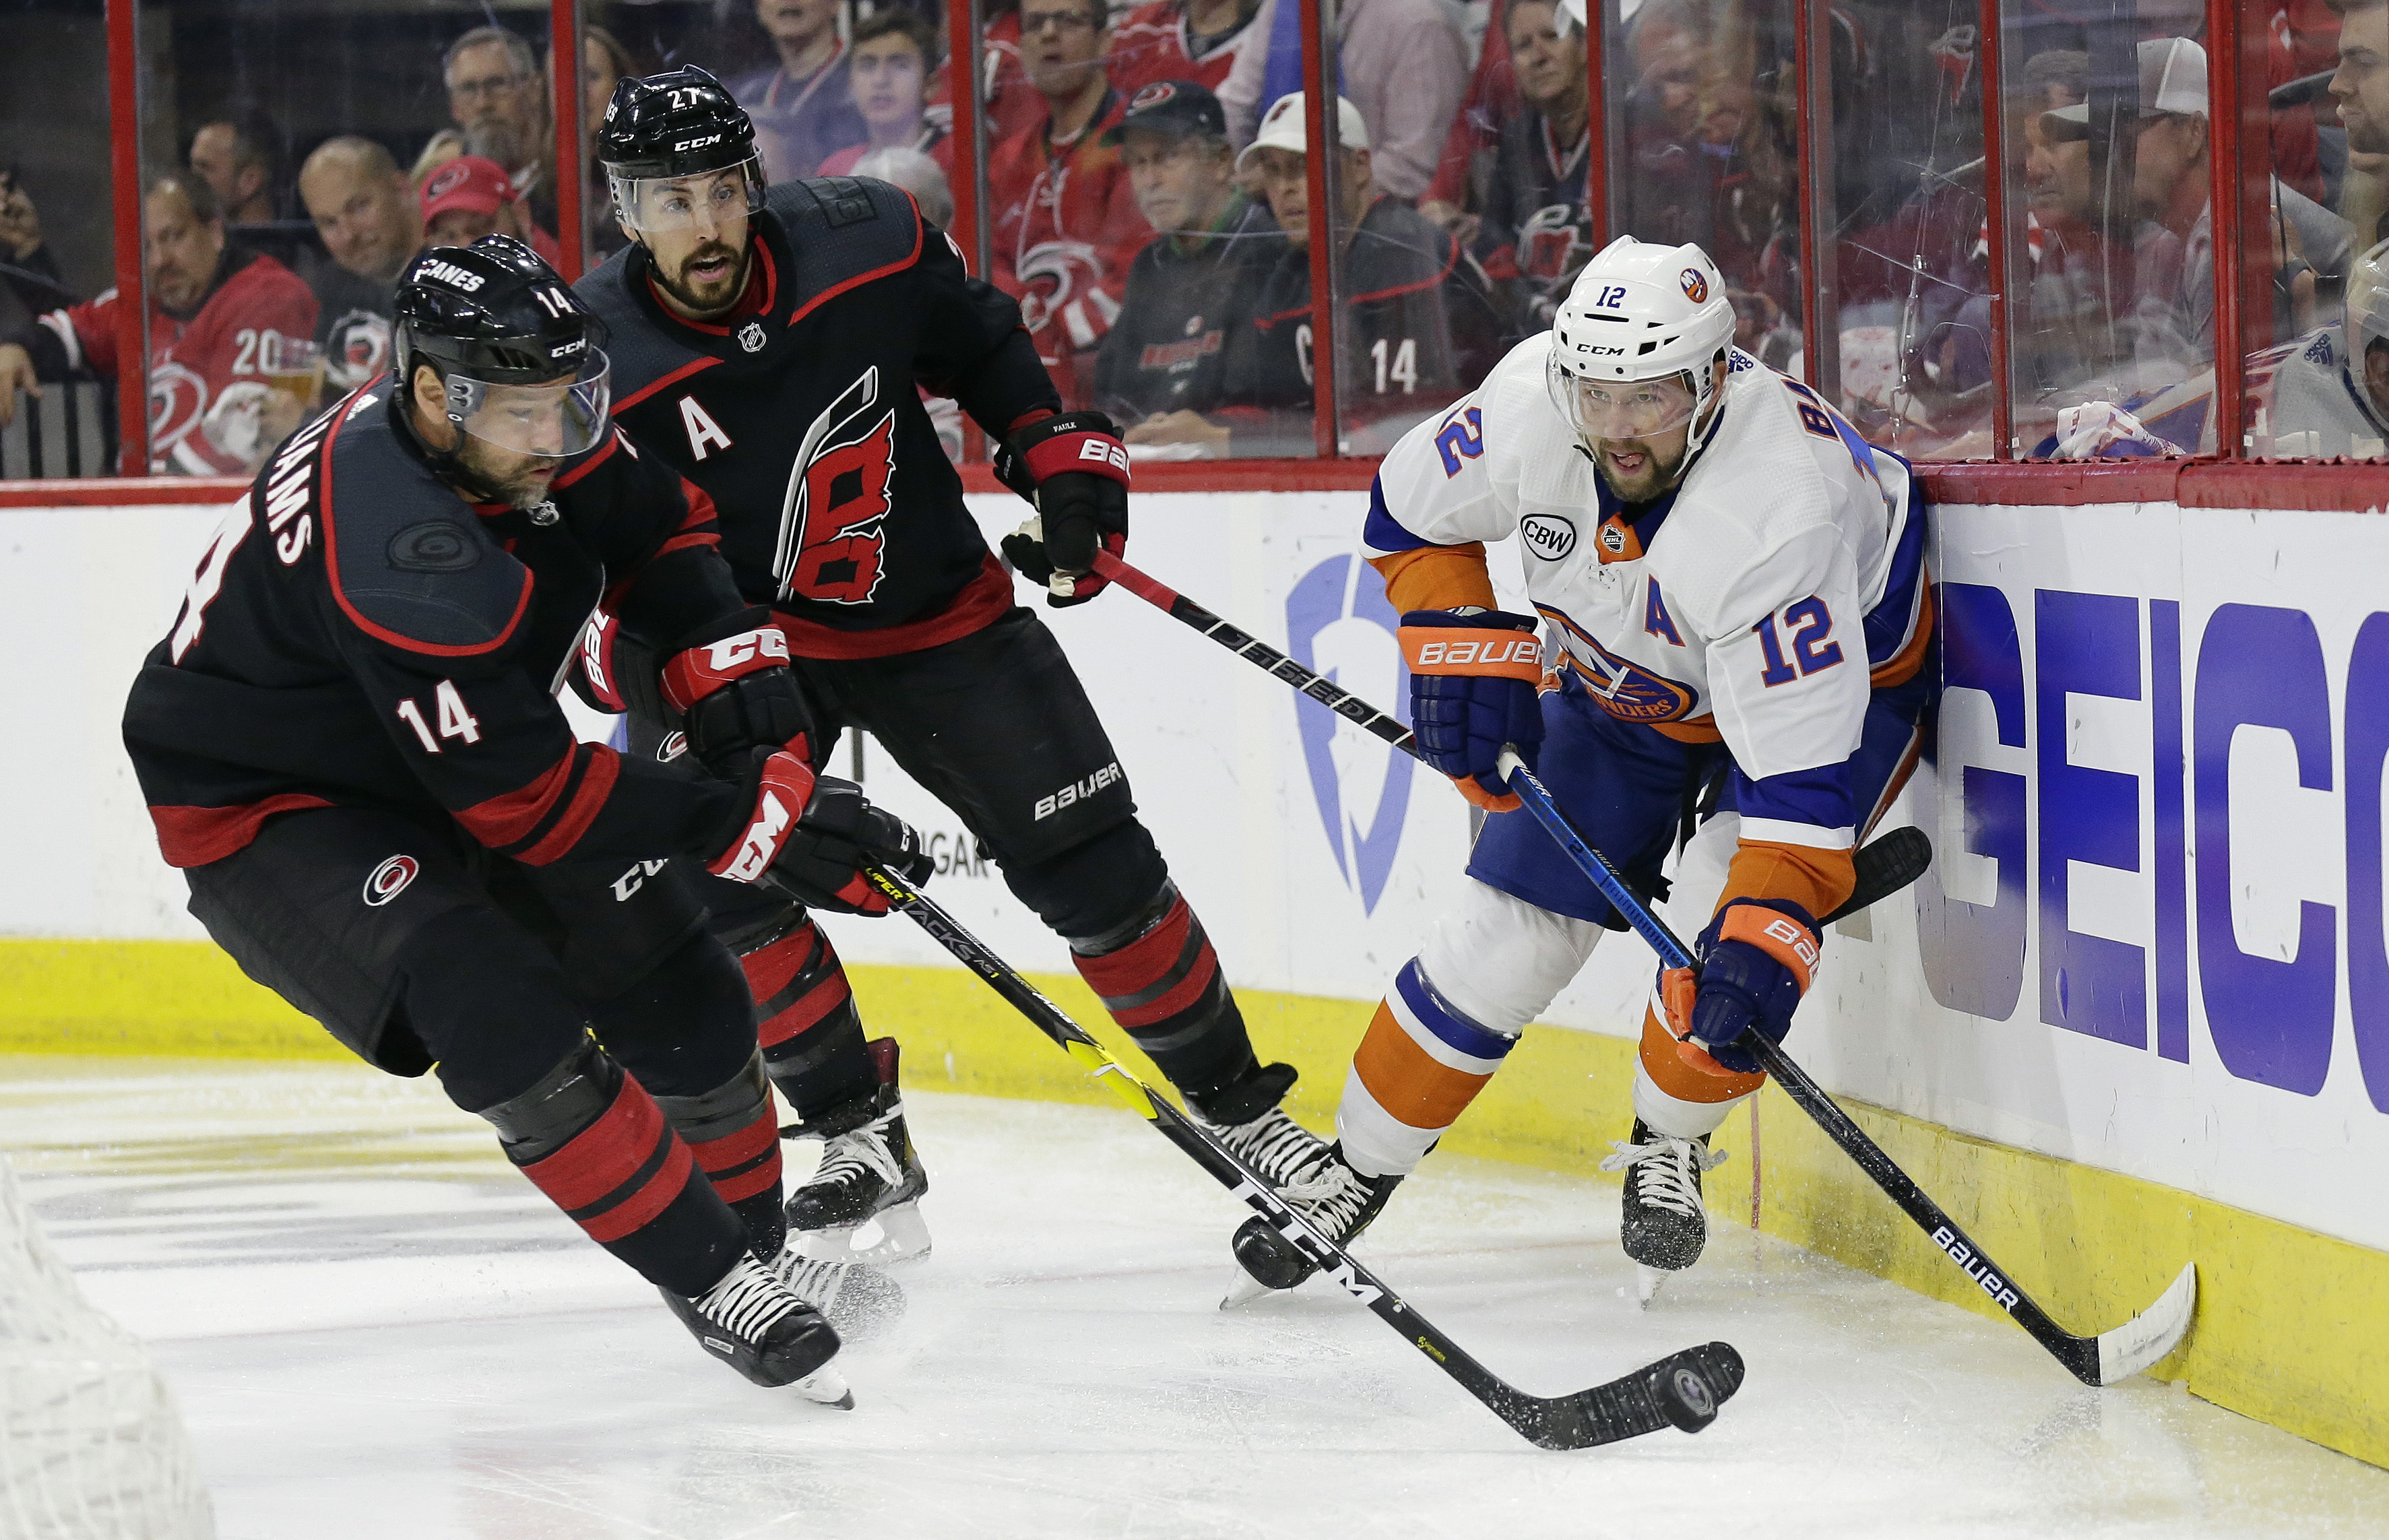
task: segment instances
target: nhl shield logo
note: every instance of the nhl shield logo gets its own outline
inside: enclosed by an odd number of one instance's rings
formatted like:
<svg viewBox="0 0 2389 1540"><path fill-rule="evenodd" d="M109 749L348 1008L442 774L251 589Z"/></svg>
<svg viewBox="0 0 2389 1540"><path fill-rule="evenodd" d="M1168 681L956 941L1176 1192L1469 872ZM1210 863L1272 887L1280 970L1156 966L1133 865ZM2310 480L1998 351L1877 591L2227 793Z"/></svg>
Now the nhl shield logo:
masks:
<svg viewBox="0 0 2389 1540"><path fill-rule="evenodd" d="M1708 295L1708 287L1705 275L1696 269L1687 268L1680 272L1680 280L1682 290L1688 299L1695 305L1705 302Z"/></svg>
<svg viewBox="0 0 2389 1540"><path fill-rule="evenodd" d="M736 339L745 351L751 354L759 351L764 347L766 338L764 330L759 320L751 320L736 333Z"/></svg>
<svg viewBox="0 0 2389 1540"><path fill-rule="evenodd" d="M1603 547L1614 554L1623 553L1627 544L1624 530L1613 524L1603 525L1601 533L1601 540Z"/></svg>

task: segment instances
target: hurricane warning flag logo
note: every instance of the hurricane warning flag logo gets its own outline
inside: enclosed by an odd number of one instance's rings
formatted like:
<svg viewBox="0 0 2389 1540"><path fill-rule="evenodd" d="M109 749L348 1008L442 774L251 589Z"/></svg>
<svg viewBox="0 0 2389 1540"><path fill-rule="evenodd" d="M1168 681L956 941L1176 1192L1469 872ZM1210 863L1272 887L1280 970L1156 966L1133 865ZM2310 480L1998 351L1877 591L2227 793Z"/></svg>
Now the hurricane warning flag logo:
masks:
<svg viewBox="0 0 2389 1540"><path fill-rule="evenodd" d="M1705 302L1708 294L1708 287L1705 275L1695 269L1687 268L1680 273L1680 280L1683 292L1691 301L1696 304Z"/></svg>

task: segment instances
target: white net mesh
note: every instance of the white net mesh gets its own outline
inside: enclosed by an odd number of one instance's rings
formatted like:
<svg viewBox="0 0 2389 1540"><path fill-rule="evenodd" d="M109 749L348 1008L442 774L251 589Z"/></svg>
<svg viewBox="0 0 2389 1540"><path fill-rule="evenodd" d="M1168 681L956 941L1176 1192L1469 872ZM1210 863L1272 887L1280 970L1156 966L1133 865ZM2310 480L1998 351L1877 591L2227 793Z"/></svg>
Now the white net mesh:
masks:
<svg viewBox="0 0 2389 1540"><path fill-rule="evenodd" d="M133 1336L83 1299L69 1269L44 1239L4 1157L0 1159L0 1537L9 1540L211 1540L214 1533L211 1507L172 1394Z"/></svg>

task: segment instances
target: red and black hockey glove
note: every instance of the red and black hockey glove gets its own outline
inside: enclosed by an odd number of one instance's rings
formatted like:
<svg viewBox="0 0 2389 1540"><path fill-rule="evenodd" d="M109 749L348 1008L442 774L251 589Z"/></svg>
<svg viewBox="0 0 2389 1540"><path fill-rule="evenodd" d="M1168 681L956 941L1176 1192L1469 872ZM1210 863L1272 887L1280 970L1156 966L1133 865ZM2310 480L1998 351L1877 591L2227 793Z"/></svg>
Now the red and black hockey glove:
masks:
<svg viewBox="0 0 2389 1540"><path fill-rule="evenodd" d="M872 805L853 783L816 775L792 753L758 749L748 776L747 811L732 844L706 868L714 874L740 882L767 884L811 909L875 916L888 912L888 900L859 873L863 863L876 863L916 886L926 880L934 865L916 832L896 816Z"/></svg>
<svg viewBox="0 0 2389 1540"><path fill-rule="evenodd" d="M1129 455L1112 421L1101 412L1087 411L1048 417L1018 429L996 458L997 478L1037 507L1040 517L1002 541L1003 554L1014 568L1048 588L1048 605L1056 608L1085 603L1107 585L1107 579L1089 574L1098 548L1122 556L1128 531L1127 498L1131 478ZM1071 579L1067 594L1054 590L1055 576Z"/></svg>
<svg viewBox="0 0 2389 1540"><path fill-rule="evenodd" d="M1514 811L1520 805L1497 767L1502 746L1514 745L1527 766L1534 769L1544 729L1537 690L1544 669L1535 617L1495 610L1415 610L1403 616L1398 637L1411 673L1412 730L1423 758L1453 780L1467 799L1492 811Z"/></svg>
<svg viewBox="0 0 2389 1540"><path fill-rule="evenodd" d="M666 703L682 716L689 747L717 775L735 776L745 773L753 748L785 749L803 759L811 759L811 718L790 668L786 638L762 607L718 621L681 641L662 668L661 685Z"/></svg>
<svg viewBox="0 0 2389 1540"><path fill-rule="evenodd" d="M579 698L593 709L608 714L620 714L628 710L616 670L616 644L620 633L620 620L601 606L593 611L583 629L575 658L568 670L568 680Z"/></svg>
<svg viewBox="0 0 2389 1540"><path fill-rule="evenodd" d="M1693 1067L1718 1075L1758 1074L1760 1066L1752 1055L1734 1044L1752 1026L1772 1042L1782 1044L1820 958L1820 935L1815 920L1801 905L1788 900L1736 897L1719 910L1694 944L1700 970L1661 970L1660 987L1668 1029L1678 1039L1678 1052Z"/></svg>

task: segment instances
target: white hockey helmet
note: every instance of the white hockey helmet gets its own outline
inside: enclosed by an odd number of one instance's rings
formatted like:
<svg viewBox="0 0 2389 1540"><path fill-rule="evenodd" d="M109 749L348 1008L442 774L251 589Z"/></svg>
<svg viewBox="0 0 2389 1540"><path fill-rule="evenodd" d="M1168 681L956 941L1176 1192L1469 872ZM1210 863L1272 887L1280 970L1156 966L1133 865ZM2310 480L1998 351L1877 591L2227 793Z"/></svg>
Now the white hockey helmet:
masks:
<svg viewBox="0 0 2389 1540"><path fill-rule="evenodd" d="M1546 378L1553 402L1585 442L1648 438L1693 422L1687 451L1700 449L1716 425L1718 388L1711 364L1731 346L1737 318L1720 273L1696 244L1667 247L1621 236L1586 263L1554 317Z"/></svg>

